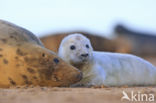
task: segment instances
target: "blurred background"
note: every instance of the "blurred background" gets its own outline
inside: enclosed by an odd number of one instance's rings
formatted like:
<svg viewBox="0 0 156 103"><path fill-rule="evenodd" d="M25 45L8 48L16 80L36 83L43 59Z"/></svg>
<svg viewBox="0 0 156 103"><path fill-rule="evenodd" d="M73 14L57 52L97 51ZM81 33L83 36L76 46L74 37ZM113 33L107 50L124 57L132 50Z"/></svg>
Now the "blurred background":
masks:
<svg viewBox="0 0 156 103"><path fill-rule="evenodd" d="M48 33L54 33L67 31L82 30L88 31L104 36L108 36L112 35L113 29L116 24L121 23L133 29L134 29L147 32L151 32L156 33L156 1L154 0L0 0L0 19L3 19L9 21L26 28L31 31L38 36L41 36Z"/></svg>
<svg viewBox="0 0 156 103"><path fill-rule="evenodd" d="M101 51L105 51L126 53L130 53L147 58L151 58L156 57L156 45L155 47L156 41L156 0L96 0L0 0L0 19L6 20L16 24L25 28L29 30L39 37L47 48L52 50L57 53L58 46L63 37L71 33L79 32L82 33L91 39L92 44L95 50Z"/></svg>

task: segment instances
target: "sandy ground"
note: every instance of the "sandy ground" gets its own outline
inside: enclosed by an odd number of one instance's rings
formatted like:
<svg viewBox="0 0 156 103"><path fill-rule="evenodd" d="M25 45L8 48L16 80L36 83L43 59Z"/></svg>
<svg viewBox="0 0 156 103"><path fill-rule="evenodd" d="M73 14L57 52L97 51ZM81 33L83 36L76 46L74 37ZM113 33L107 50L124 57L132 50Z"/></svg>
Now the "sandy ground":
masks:
<svg viewBox="0 0 156 103"><path fill-rule="evenodd" d="M32 87L34 88L29 87L29 88L7 89L0 89L0 103L105 103L116 103L127 102L127 100L121 100L122 95L123 96L122 92L125 91L130 97L131 91L133 91L137 94L138 92L148 94L152 94L156 96L156 87L137 87L129 88L125 87L119 88L114 87L108 88L62 88L54 87L56 88L38 87Z"/></svg>
<svg viewBox="0 0 156 103"><path fill-rule="evenodd" d="M65 88L53 87L55 88L47 87L24 87L26 86L18 88L16 87L15 87L8 89L0 89L0 103L128 103L128 100L121 100L123 93L121 92L125 91L128 95L130 98L132 90L135 94L146 94L148 97L149 99L149 94L155 95L154 96L155 102L149 102L151 103L156 103L156 86L154 87L112 87L106 87L98 88L100 87L82 88ZM156 64L156 59L154 58L144 58L146 59L153 63L155 66ZM143 102L136 102L139 103L150 103L145 101ZM129 103L133 103L135 102L131 102Z"/></svg>

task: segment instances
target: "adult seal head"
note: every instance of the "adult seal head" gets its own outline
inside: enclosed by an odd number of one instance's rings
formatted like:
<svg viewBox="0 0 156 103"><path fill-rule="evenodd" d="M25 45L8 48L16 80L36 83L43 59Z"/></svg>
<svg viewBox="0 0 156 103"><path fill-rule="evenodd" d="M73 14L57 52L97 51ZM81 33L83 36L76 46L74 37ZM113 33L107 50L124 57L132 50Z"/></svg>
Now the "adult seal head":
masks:
<svg viewBox="0 0 156 103"><path fill-rule="evenodd" d="M0 20L0 79L0 88L6 88L12 86L35 85L34 86L38 85L41 86L53 86L51 87L58 86L69 86L69 85L77 82L80 81L80 80L82 76L80 71L72 66L66 63L53 52L45 48L40 41L34 34L27 30L23 28L11 23L6 21Z"/></svg>

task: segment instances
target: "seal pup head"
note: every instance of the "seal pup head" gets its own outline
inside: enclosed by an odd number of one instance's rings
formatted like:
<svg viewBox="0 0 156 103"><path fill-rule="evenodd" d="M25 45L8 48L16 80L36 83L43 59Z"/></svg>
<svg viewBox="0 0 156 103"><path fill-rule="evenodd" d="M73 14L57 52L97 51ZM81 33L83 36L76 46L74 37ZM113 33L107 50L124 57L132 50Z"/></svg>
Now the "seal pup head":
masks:
<svg viewBox="0 0 156 103"><path fill-rule="evenodd" d="M93 49L91 45L90 40L81 34L77 33L73 34L71 34L65 37L62 41L59 48L58 55L60 57L67 62L73 65L75 65L87 63L92 56L92 53Z"/></svg>

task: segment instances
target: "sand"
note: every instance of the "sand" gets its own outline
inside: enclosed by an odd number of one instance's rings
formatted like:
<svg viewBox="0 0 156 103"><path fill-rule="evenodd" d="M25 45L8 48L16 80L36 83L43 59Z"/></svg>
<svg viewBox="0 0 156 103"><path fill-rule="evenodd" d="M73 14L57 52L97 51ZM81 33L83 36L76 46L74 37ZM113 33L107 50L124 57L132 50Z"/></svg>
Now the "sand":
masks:
<svg viewBox="0 0 156 103"><path fill-rule="evenodd" d="M30 87L28 88L20 88L4 89L0 89L0 103L105 103L117 103L126 102L129 100L121 100L122 95L123 96L122 92L124 91L130 96L131 91L133 91L136 93L141 92L139 93L152 94L156 96L156 87L126 87L118 88L114 87L104 88L60 88L56 87L52 88L48 87ZM154 98L156 98L155 96Z"/></svg>

